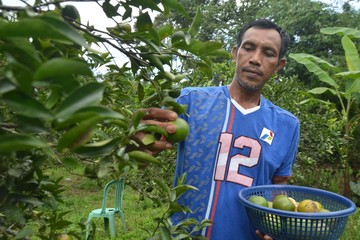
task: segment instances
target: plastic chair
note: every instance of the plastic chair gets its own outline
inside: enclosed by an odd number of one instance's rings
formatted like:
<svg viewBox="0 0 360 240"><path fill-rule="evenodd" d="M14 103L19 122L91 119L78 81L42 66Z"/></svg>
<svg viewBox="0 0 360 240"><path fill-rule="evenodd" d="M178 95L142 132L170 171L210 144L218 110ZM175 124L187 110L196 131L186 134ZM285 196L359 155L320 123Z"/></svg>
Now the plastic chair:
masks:
<svg viewBox="0 0 360 240"><path fill-rule="evenodd" d="M126 226L124 214L122 210L122 206L124 191L124 182L121 178L120 180L114 180L107 183L104 189L102 205L102 208L93 210L89 213L86 226L86 239L88 239L89 233L89 226L92 218L96 217L99 218L104 218L104 225L105 233L108 234L110 229L110 236L115 239L116 235L116 231L115 216L119 215L123 223L124 232L126 232ZM113 185L115 188L115 202L113 208L108 208L107 205L108 195L110 190Z"/></svg>

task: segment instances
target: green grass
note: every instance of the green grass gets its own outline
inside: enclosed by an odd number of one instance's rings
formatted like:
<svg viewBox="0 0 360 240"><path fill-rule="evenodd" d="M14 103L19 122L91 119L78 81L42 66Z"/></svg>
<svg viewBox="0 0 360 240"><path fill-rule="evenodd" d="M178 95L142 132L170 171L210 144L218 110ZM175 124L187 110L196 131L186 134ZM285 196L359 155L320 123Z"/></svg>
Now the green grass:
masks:
<svg viewBox="0 0 360 240"><path fill-rule="evenodd" d="M71 174L63 168L58 167L47 171L52 177L56 178L61 176L64 177L62 183L65 187L64 198L64 204L61 205L61 210L70 211L64 219L77 223L87 218L88 215L93 209L100 208L102 203L103 186L106 184L107 180L103 180L98 183L97 180L90 179L82 176L82 169L76 169L72 171L78 174ZM148 239L150 236L145 229L153 230L156 228L154 219L161 216L166 208L157 207L153 205L152 201L148 199L142 200L137 192L127 185L125 188L123 207L127 229L126 233L123 232L121 219L118 218L116 229L117 229L117 239L136 240ZM359 240L360 224L360 211L358 207L356 214L349 217L345 231L339 240ZM96 233L94 239L99 240L106 239L104 232L102 219L94 218L92 222L96 225ZM78 225L74 224L66 231L75 231L80 233L81 229Z"/></svg>
<svg viewBox="0 0 360 240"><path fill-rule="evenodd" d="M103 188L106 183L106 180L102 180L101 182L81 176L81 169L76 169L75 172L78 172L78 175L71 174L63 168L49 169L47 173L56 178L61 176L65 178L61 182L65 186L64 199L63 197L64 203L60 207L61 210L66 211L70 211L64 219L71 221L78 224L82 219L87 219L89 213L94 209L101 208L103 195ZM116 239L132 239L137 240L146 239L150 236L145 229L153 230L156 228L154 218L161 216L165 210L164 208L154 206L151 200L147 199L141 200L139 194L129 187L125 186L125 190L123 204L123 210L125 215L125 219L127 230L124 234L122 223L119 217L116 223L117 237ZM96 230L95 239L105 239L105 235L103 225L103 220L99 218L93 218L92 222L96 225ZM81 229L75 223L66 231L75 231L80 233ZM112 207L112 199L108 198L110 203L109 207Z"/></svg>

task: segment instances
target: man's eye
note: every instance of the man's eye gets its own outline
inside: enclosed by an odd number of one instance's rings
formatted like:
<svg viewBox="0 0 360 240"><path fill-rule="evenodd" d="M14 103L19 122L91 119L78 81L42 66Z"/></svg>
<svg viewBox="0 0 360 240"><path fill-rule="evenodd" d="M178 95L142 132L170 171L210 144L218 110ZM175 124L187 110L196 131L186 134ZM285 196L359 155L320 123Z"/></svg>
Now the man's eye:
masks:
<svg viewBox="0 0 360 240"><path fill-rule="evenodd" d="M275 54L271 51L267 51L266 50L265 55L271 57L275 56Z"/></svg>
<svg viewBox="0 0 360 240"><path fill-rule="evenodd" d="M254 49L251 47L245 47L247 46L243 47L243 49L247 50L245 51L250 51Z"/></svg>

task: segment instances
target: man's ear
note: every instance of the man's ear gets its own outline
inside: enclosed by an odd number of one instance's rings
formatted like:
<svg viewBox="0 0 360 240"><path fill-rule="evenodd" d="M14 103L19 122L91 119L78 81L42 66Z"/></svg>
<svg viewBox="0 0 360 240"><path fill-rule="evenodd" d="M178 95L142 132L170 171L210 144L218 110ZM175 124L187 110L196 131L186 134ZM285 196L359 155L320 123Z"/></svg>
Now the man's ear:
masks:
<svg viewBox="0 0 360 240"><path fill-rule="evenodd" d="M232 57L234 61L236 61L237 51L238 50L237 47L233 47L232 50Z"/></svg>
<svg viewBox="0 0 360 240"><path fill-rule="evenodd" d="M282 69L285 65L286 63L286 59L285 58L281 58L278 63L278 66L276 68L276 72L277 72Z"/></svg>

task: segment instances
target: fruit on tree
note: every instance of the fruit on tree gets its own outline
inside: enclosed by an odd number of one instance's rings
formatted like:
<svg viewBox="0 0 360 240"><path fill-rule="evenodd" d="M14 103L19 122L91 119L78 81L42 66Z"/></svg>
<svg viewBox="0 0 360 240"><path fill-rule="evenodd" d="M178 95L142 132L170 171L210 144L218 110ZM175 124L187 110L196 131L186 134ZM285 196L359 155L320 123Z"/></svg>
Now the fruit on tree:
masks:
<svg viewBox="0 0 360 240"><path fill-rule="evenodd" d="M168 142L174 143L182 141L185 139L189 132L189 126L187 122L183 119L181 118L177 118L177 119L173 121L169 121L169 123L174 124L176 129L174 133L173 134L169 134L166 138Z"/></svg>
<svg viewBox="0 0 360 240"><path fill-rule="evenodd" d="M62 16L67 20L70 21L74 21L78 19L79 17L80 19L80 15L76 7L72 5L66 5L61 11Z"/></svg>

